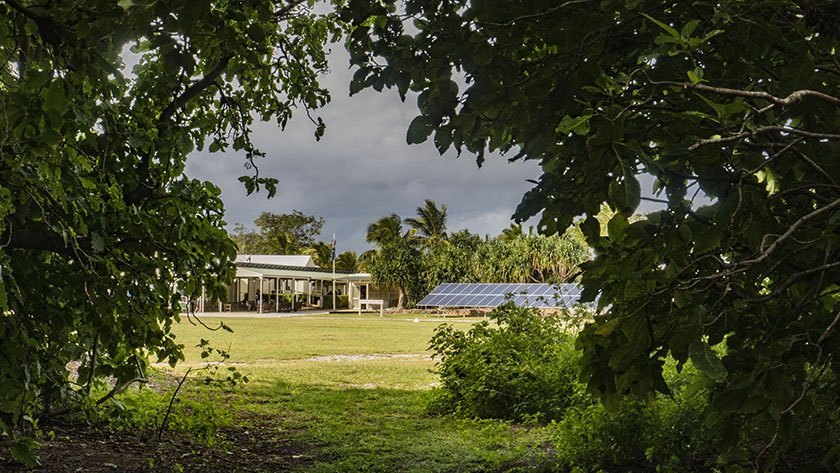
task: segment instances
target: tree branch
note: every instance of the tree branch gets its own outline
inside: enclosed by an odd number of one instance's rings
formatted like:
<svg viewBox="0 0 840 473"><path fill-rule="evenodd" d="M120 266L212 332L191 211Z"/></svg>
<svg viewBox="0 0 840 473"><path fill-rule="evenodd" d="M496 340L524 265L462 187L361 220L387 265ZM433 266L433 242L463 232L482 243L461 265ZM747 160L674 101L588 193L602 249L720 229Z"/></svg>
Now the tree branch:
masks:
<svg viewBox="0 0 840 473"><path fill-rule="evenodd" d="M840 106L840 98L829 95L822 92L806 89L794 91L785 98L778 97L766 92L760 91L752 91L720 87L709 86L701 83L681 82L658 82L681 86L684 88L724 95L748 98L763 99L771 102L776 105L785 106L790 106L810 97L827 102L831 104Z"/></svg>
<svg viewBox="0 0 840 473"><path fill-rule="evenodd" d="M139 383L143 384L148 383L147 379L139 377L135 377L127 381L121 385L116 387L96 402L96 406L99 406L116 395L122 392L129 387L132 383Z"/></svg>
<svg viewBox="0 0 840 473"><path fill-rule="evenodd" d="M169 121L175 113L185 105L190 100L198 95L213 84L218 77L223 73L229 62L232 56L225 54L207 74L197 81L192 83L186 90L172 101L162 112L157 123L158 128L161 128L165 122Z"/></svg>
<svg viewBox="0 0 840 473"><path fill-rule="evenodd" d="M41 16L36 14L22 5L19 1L15 0L2 0L6 3L12 8L20 13L36 22L41 20Z"/></svg>
<svg viewBox="0 0 840 473"><path fill-rule="evenodd" d="M688 151L693 151L702 146L713 144L727 143L748 137L763 133L770 132L786 133L803 137L810 138L830 140L840 140L840 134L824 133L820 133L783 126L763 126L757 128L754 132L746 131L724 137L703 139L699 140L688 147Z"/></svg>
<svg viewBox="0 0 840 473"><path fill-rule="evenodd" d="M503 23L491 22L477 22L478 24L483 25L502 27L512 26L514 24L520 21L537 18L542 16L546 16L555 13L564 8L575 4L591 2L593 0L570 0L550 8L544 11L536 13L524 15L514 18L513 19Z"/></svg>

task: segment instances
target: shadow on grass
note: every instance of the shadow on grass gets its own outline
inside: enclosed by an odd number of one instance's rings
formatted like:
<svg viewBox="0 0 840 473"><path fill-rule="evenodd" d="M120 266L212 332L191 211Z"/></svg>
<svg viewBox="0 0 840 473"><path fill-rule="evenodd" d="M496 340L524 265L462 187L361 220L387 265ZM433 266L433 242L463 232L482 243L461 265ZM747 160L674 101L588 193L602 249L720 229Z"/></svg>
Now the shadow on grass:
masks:
<svg viewBox="0 0 840 473"><path fill-rule="evenodd" d="M425 409L427 399L434 392L385 389L338 388L320 385L300 385L278 381L249 387L235 399L236 407L246 419L252 416L280 419L285 429L294 433L293 440L312 446L306 466L306 471L360 471L371 472L414 471L418 472L433 471L481 472L492 471L547 471L548 453L538 445L543 444L540 429L531 430L515 428L507 422L463 419L452 416L428 415Z"/></svg>

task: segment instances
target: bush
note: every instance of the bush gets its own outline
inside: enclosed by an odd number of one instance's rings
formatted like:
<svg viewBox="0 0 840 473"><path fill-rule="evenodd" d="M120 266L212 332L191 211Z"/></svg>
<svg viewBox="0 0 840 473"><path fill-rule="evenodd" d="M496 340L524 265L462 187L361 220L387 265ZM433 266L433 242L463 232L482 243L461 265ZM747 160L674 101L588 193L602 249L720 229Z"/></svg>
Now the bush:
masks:
<svg viewBox="0 0 840 473"><path fill-rule="evenodd" d="M563 331L561 320L554 316L541 316L534 309L518 308L509 302L490 313L490 322L484 321L476 324L466 333L448 325L438 327L431 342L435 358L440 358L435 368L442 385L435 400L429 403L430 410L441 412L457 412L474 417L542 421L560 419L571 405L586 405L590 402L577 378L578 355L574 349L572 337Z"/></svg>
<svg viewBox="0 0 840 473"><path fill-rule="evenodd" d="M709 433L704 424L703 415L709 395L702 386L703 380L686 368L680 378L685 387L675 392L673 397L660 396L652 402L626 399L612 411L599 403L571 407L564 419L554 424L554 445L558 467L562 470L583 472L614 471L699 472L711 471L716 458Z"/></svg>

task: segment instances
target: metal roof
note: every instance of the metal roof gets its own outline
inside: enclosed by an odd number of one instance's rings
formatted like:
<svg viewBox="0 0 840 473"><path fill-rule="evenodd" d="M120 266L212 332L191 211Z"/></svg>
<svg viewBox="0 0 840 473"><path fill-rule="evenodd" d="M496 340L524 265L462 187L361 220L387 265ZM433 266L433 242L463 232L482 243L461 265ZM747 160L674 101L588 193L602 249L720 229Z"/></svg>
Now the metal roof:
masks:
<svg viewBox="0 0 840 473"><path fill-rule="evenodd" d="M246 262L261 263L287 266L308 267L317 267L312 256L308 255L257 255L243 254L241 255L237 255L236 262Z"/></svg>
<svg viewBox="0 0 840 473"><path fill-rule="evenodd" d="M236 261L237 273L237 277L241 277L302 278L325 280L332 279L333 270L329 269L317 267L307 267L261 263ZM335 269L336 280L350 280L365 281L370 280L370 275L366 273L355 273L354 272Z"/></svg>

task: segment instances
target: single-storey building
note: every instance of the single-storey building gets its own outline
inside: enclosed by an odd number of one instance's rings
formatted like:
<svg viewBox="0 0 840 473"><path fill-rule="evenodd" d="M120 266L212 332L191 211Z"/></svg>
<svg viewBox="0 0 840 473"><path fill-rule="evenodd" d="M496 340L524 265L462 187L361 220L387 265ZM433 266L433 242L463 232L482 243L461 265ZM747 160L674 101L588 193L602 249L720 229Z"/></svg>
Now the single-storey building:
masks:
<svg viewBox="0 0 840 473"><path fill-rule="evenodd" d="M318 267L310 255L238 255L236 259L236 277L227 290L227 298L223 301L211 301L203 297L197 308L197 312L231 311L280 312L310 308L333 309L333 295L335 294L336 304L346 296L348 309L359 309L360 300L380 299L386 308L396 304L396 292L374 285L370 274L328 269Z"/></svg>

